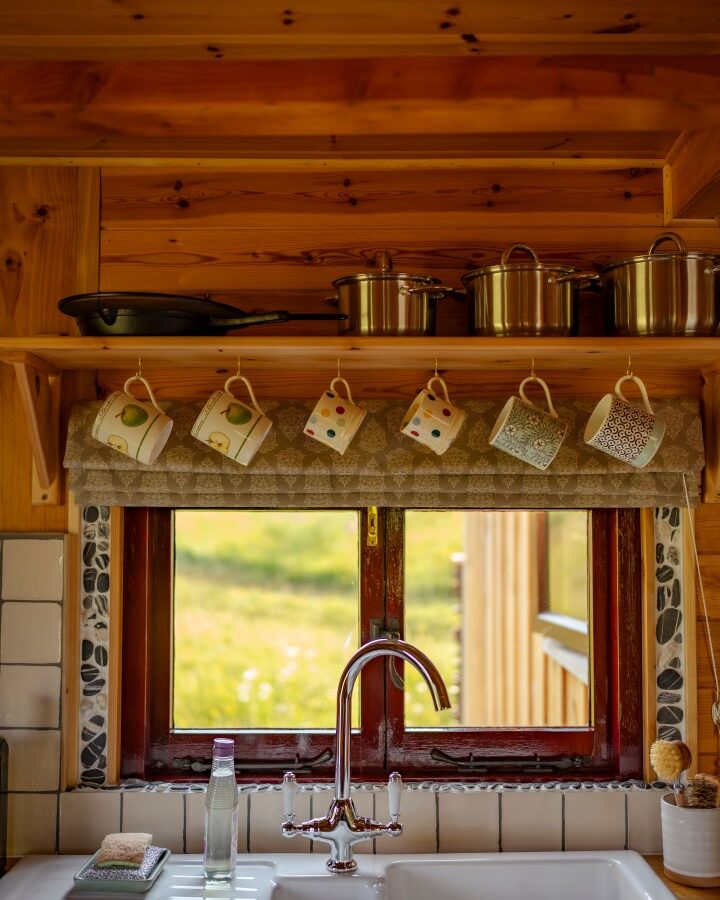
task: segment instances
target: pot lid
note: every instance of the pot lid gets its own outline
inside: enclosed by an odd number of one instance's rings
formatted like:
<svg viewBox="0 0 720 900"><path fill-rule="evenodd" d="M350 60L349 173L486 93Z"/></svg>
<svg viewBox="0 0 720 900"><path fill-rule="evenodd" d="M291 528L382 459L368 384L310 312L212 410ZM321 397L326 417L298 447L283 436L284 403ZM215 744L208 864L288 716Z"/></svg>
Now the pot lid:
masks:
<svg viewBox="0 0 720 900"><path fill-rule="evenodd" d="M665 252L659 251L652 253L647 253L619 260L614 260L599 267L598 272L603 273L608 272L618 267L634 265L639 263L696 260L714 264L720 257L717 253L686 252L672 251Z"/></svg>
<svg viewBox="0 0 720 900"><path fill-rule="evenodd" d="M390 282L411 281L423 285L431 286L440 283L440 279L431 276L391 272L374 272L370 273L360 273L352 275L344 276L332 282L334 288L349 284L382 281Z"/></svg>
<svg viewBox="0 0 720 900"><path fill-rule="evenodd" d="M508 274L512 272L535 272L539 274L543 273L570 274L581 271L574 267L560 265L537 263L530 261L526 262L510 263L501 263L476 269L462 275L460 280L464 283L481 275L496 274Z"/></svg>

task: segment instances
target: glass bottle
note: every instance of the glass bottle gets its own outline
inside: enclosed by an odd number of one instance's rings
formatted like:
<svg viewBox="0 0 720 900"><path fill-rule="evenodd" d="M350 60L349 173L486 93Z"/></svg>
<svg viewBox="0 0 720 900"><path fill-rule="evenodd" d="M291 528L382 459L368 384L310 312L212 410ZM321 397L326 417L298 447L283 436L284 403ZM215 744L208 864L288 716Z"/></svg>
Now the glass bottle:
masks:
<svg viewBox="0 0 720 900"><path fill-rule="evenodd" d="M213 744L213 756L211 773L206 796L204 851L204 873L206 882L230 882L234 876L236 860L237 844L238 808L239 800L234 768L234 743L233 739L215 738Z"/></svg>

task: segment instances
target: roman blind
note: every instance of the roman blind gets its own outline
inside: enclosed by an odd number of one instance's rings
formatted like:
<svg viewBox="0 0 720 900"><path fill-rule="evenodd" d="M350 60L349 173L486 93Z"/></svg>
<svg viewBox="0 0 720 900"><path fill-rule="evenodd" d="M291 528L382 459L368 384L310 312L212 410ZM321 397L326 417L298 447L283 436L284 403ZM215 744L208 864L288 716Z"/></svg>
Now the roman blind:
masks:
<svg viewBox="0 0 720 900"><path fill-rule="evenodd" d="M367 416L344 457L302 433L315 401L263 401L263 408L274 425L251 464L244 468L193 438L189 432L203 402L170 401L162 405L174 422L173 433L154 465L144 466L93 440L91 426L101 404L93 402L76 405L71 414L64 462L79 505L99 505L215 508L236 507L275 508L384 506L422 508L580 508L685 505L683 474L693 505L699 501L699 475L704 463L702 433L698 402L693 399L653 400L656 414L666 422L666 435L660 448L646 468L638 470L584 444L582 431L598 398L566 400L556 404L560 418L570 423L566 440L550 467L544 473L490 446L487 439L504 401L486 400L456 401L466 412L466 421L453 445L440 457L399 432L408 400L363 400Z"/></svg>

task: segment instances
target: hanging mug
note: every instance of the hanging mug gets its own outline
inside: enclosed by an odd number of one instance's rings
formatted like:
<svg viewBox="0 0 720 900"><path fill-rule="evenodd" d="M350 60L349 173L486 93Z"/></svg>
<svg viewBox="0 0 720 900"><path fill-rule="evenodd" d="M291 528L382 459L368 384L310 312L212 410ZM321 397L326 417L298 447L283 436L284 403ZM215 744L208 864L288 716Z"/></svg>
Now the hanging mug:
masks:
<svg viewBox="0 0 720 900"><path fill-rule="evenodd" d="M447 386L443 379L436 375L428 381L426 388L420 391L407 411L401 425L402 433L431 448L436 454L441 455L449 448L462 426L466 412L450 403ZM442 388L443 397L439 397L432 387L435 382Z"/></svg>
<svg viewBox="0 0 720 900"><path fill-rule="evenodd" d="M94 439L141 463L148 465L154 463L165 445L173 427L173 422L162 410L156 400L149 382L142 376L136 375L127 379L121 391L113 392L102 405L93 423L91 434ZM135 382L139 382L143 384L150 398L150 402L139 400L129 392L129 386Z"/></svg>
<svg viewBox="0 0 720 900"><path fill-rule="evenodd" d="M531 375L523 380L519 387L519 396L513 396L506 402L495 423L489 438L489 444L543 471L552 463L562 444L569 426L560 420L553 405L549 389L545 381L535 375ZM525 386L532 382L539 384L544 392L548 408L547 412L536 405L526 397Z"/></svg>
<svg viewBox="0 0 720 900"><path fill-rule="evenodd" d="M353 402L349 385L345 379L339 376L332 380L329 389L325 391L317 403L304 428L305 434L330 447L339 453L344 454L359 428L367 412ZM337 384L343 384L348 399L343 398L336 388Z"/></svg>
<svg viewBox="0 0 720 900"><path fill-rule="evenodd" d="M607 394L599 401L591 415L584 432L584 442L615 458L639 468L648 464L660 446L665 432L665 422L656 416L650 404L646 388L641 379L633 374L627 374L617 381L614 394ZM621 386L628 381L634 382L639 388L644 409L633 405L622 394Z"/></svg>
<svg viewBox="0 0 720 900"><path fill-rule="evenodd" d="M205 405L192 427L191 434L204 444L242 465L248 465L266 437L272 426L272 422L263 412L257 403L251 384L244 376L234 375L225 382L224 390L214 392ZM251 400L251 406L240 400L229 389L236 380L242 382L247 389Z"/></svg>

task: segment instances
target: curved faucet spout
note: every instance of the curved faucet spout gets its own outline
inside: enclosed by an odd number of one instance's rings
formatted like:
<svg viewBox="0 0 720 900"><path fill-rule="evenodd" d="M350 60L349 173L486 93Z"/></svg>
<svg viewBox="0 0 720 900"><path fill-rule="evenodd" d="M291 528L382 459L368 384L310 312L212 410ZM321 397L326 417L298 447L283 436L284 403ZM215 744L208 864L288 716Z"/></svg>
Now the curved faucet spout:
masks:
<svg viewBox="0 0 720 900"><path fill-rule="evenodd" d="M347 664L340 678L337 697L336 757L335 800L350 800L350 761L351 705L353 688L359 672L370 660L383 656L394 656L412 664L424 678L430 691L436 710L449 709L451 705L446 685L433 662L421 651L411 644L401 640L380 638L369 642L360 647Z"/></svg>

